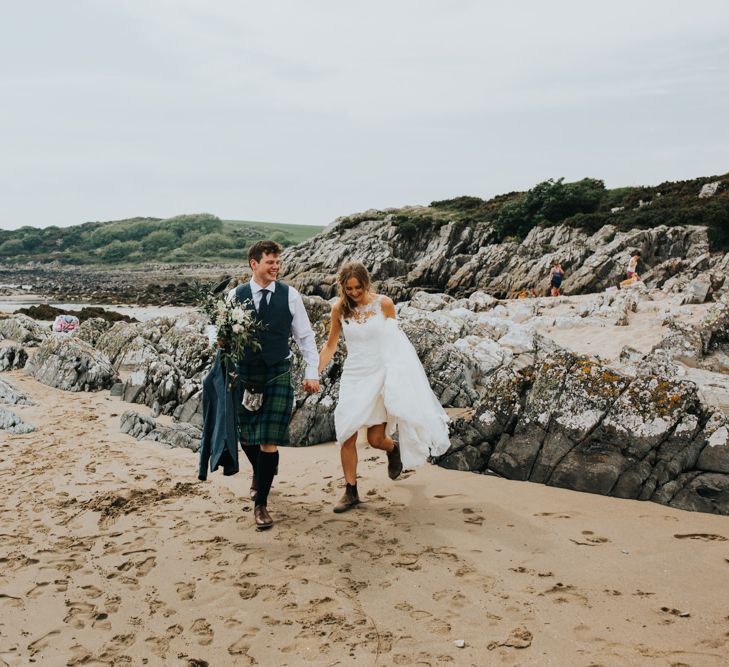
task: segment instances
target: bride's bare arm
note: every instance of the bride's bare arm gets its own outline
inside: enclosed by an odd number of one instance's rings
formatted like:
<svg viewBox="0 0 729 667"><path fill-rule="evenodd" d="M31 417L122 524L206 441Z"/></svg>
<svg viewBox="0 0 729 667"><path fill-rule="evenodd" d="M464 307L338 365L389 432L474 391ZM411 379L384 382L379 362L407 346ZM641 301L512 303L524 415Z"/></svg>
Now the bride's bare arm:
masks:
<svg viewBox="0 0 729 667"><path fill-rule="evenodd" d="M396 319L396 315L394 303L389 297L383 296L381 302L382 311L385 318Z"/></svg>
<svg viewBox="0 0 729 667"><path fill-rule="evenodd" d="M328 338L320 352L320 357L318 371L320 375L330 362L336 351L341 332L341 307L339 301L332 307L331 316L331 323Z"/></svg>

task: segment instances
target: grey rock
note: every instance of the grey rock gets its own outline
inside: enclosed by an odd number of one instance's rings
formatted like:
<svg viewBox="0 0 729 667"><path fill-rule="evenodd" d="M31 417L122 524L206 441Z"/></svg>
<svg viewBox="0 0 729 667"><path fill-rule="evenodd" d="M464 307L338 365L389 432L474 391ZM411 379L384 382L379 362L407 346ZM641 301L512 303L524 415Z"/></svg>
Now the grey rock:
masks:
<svg viewBox="0 0 729 667"><path fill-rule="evenodd" d="M12 405L34 405L34 403L28 395L20 391L9 382L1 378L0 379L0 402Z"/></svg>
<svg viewBox="0 0 729 667"><path fill-rule="evenodd" d="M705 443L695 465L696 469L709 472L729 474L729 418L720 413L715 413L707 424L702 435Z"/></svg>
<svg viewBox="0 0 729 667"><path fill-rule="evenodd" d="M68 391L96 391L109 388L116 382L117 376L108 358L85 342L66 335L60 335L46 339L26 365L25 371L43 384Z"/></svg>
<svg viewBox="0 0 729 667"><path fill-rule="evenodd" d="M35 431L34 426L25 422L14 412L0 405L0 430L9 432L15 434L23 434Z"/></svg>
<svg viewBox="0 0 729 667"><path fill-rule="evenodd" d="M677 477L676 484L677 490L665 503L679 509L729 515L729 476L710 473L688 473Z"/></svg>
<svg viewBox="0 0 729 667"><path fill-rule="evenodd" d="M522 242L494 243L495 233L488 222L465 227L454 221L423 222L412 235L408 226L399 224L403 215L426 219L431 210L425 207L413 207L397 211L371 211L342 218L316 237L285 251L283 258L286 279L304 293L330 298L336 294L335 273L344 260L358 259L368 267L381 290L397 301L410 299L418 292L441 292L454 297L465 297L478 290L502 298L522 290L546 291L551 264L557 259L568 269L562 291L571 294L600 291L622 281L628 260L636 250L640 250L646 267L662 267L649 277L648 286L661 285L678 271L685 271L690 279L700 272L706 258L692 266L692 260L708 255L709 245L705 227L695 226L669 227L623 231L608 225L591 235L582 230L565 226L533 228Z"/></svg>
<svg viewBox="0 0 729 667"><path fill-rule="evenodd" d="M25 349L19 344L14 341L4 340L0 342L0 372L23 368L27 361L28 355Z"/></svg>
<svg viewBox="0 0 729 667"><path fill-rule="evenodd" d="M470 471L481 470L485 465L487 460L479 448L471 446L465 446L464 448L449 454L444 455L439 461L440 466L448 469L464 471Z"/></svg>
<svg viewBox="0 0 729 667"><path fill-rule="evenodd" d="M99 339L102 335L111 328L111 323L103 318L89 318L81 323L78 329L74 332L74 336L88 343L92 346L96 346Z"/></svg>
<svg viewBox="0 0 729 667"><path fill-rule="evenodd" d="M681 302L683 304L700 304L705 302L712 291L712 277L708 274L702 273L688 283Z"/></svg>
<svg viewBox="0 0 729 667"><path fill-rule="evenodd" d="M199 450L202 432L199 428L187 423L179 423L168 426L160 424L153 418L144 416L137 412L130 410L124 412L120 418L120 430L139 440L149 440L156 441L174 448L185 448L195 452Z"/></svg>
<svg viewBox="0 0 729 667"><path fill-rule="evenodd" d="M9 318L5 319L0 319L0 339L5 338L21 344L26 344L31 345L39 343L50 335L50 328L41 325L31 318L23 314L16 314Z"/></svg>

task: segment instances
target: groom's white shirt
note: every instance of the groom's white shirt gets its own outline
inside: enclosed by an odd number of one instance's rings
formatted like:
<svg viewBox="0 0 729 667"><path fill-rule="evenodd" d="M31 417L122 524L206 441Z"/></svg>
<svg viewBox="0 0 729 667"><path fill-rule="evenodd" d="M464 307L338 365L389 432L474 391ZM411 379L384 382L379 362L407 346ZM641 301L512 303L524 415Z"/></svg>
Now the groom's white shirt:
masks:
<svg viewBox="0 0 729 667"><path fill-rule="evenodd" d="M300 349L306 363L305 380L319 380L318 372L319 354L317 349L315 335L312 328L300 294L296 289L288 284L288 300L289 308L292 318L291 330L294 339ZM251 290L254 307L258 310L262 296L263 289L252 277L249 283ZM273 281L265 289L269 290L268 302L270 303L271 296L275 290L277 284ZM226 296L226 301L231 301L235 296L236 288L232 288Z"/></svg>

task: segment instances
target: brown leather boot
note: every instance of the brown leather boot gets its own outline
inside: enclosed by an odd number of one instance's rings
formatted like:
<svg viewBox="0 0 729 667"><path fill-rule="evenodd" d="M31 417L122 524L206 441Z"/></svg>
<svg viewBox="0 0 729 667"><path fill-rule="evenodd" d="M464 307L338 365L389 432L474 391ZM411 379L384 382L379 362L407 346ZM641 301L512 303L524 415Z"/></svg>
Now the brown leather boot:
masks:
<svg viewBox="0 0 729 667"><path fill-rule="evenodd" d="M273 521L267 510L266 505L256 505L254 508L254 517L257 530L265 530L271 528L273 525Z"/></svg>
<svg viewBox="0 0 729 667"><path fill-rule="evenodd" d="M333 508L333 512L338 513L344 512L356 506L360 501L356 485L351 485L347 483L345 491L343 495Z"/></svg>
<svg viewBox="0 0 729 667"><path fill-rule="evenodd" d="M392 451L387 452L388 464L388 476L394 481L401 473L403 468L400 453L399 443L395 442Z"/></svg>

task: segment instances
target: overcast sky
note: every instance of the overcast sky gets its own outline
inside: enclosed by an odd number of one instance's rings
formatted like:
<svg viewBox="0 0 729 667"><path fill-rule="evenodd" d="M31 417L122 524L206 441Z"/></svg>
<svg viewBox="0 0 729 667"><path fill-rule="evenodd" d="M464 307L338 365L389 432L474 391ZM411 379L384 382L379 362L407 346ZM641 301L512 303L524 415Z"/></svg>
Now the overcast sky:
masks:
<svg viewBox="0 0 729 667"><path fill-rule="evenodd" d="M171 0L0 0L0 228L77 224L85 221L209 212L221 217L322 225L357 210L414 204L466 194L484 197L530 187L545 178L603 178L608 187L654 183L729 172L729 3L724 0L501 1L453 0L321 1Z"/></svg>

